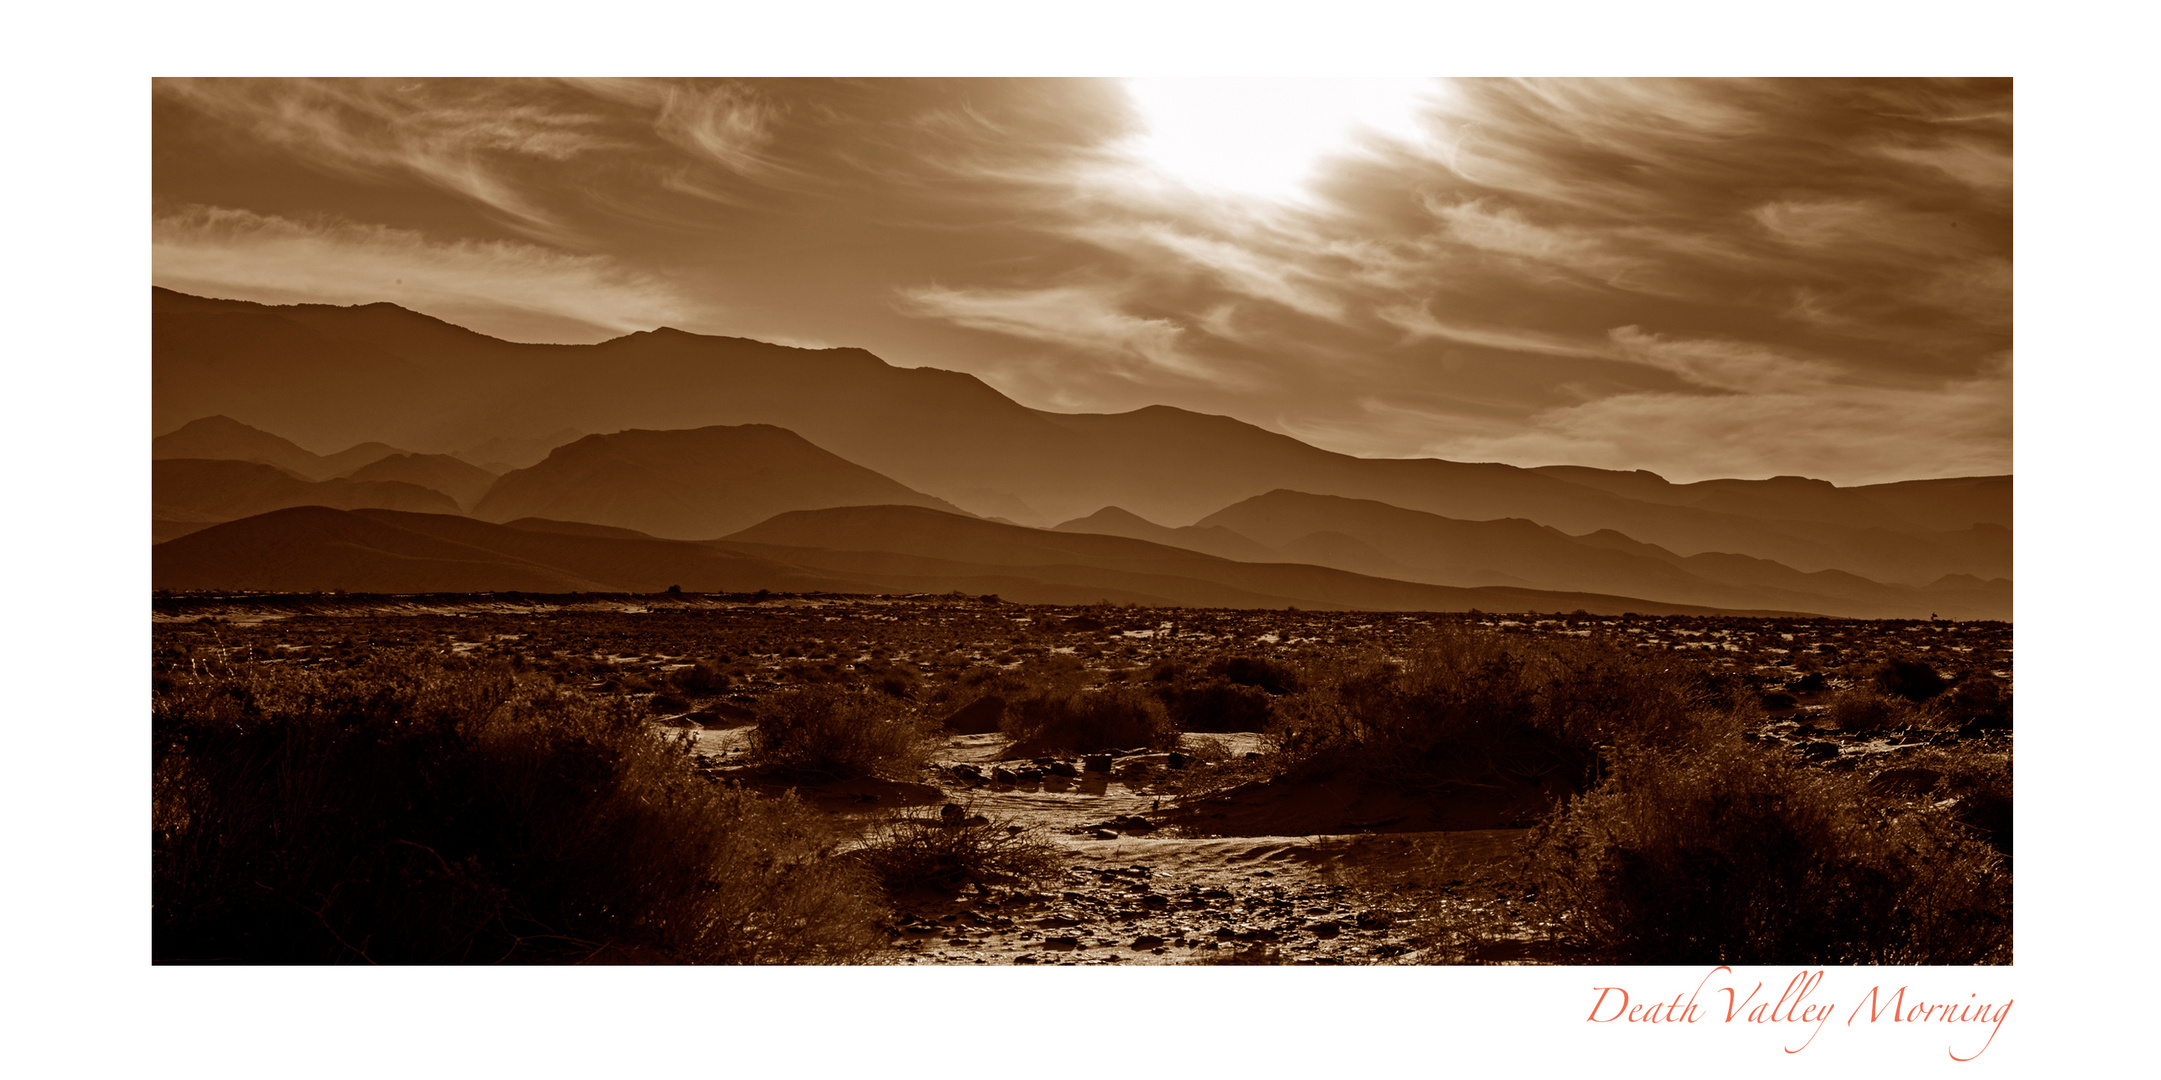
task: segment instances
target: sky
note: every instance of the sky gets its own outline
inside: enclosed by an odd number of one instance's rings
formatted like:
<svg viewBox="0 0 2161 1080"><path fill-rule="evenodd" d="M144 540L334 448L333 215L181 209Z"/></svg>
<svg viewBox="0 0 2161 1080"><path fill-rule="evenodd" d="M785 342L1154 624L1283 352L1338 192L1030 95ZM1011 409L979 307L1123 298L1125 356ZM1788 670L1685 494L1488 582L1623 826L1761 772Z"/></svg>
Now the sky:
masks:
<svg viewBox="0 0 2161 1080"><path fill-rule="evenodd" d="M278 303L389 301L513 341L592 342L661 325L801 346L863 346L894 364L964 370L1036 409L1107 413L1159 403L1235 417L1345 454L1651 469L1673 480L1801 474L1846 484L2011 471L2011 84L2009 80L1521 80L1312 79L156 80L152 84L153 281L184 292Z"/></svg>

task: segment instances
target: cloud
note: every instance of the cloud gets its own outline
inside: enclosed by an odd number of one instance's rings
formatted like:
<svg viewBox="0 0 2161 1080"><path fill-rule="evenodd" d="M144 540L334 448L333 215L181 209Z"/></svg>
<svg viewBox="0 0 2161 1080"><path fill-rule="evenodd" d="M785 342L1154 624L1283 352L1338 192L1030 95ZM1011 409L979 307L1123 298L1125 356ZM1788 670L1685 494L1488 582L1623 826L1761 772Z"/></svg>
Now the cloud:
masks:
<svg viewBox="0 0 2161 1080"><path fill-rule="evenodd" d="M1491 200L1481 198L1450 205L1428 204L1430 210L1447 225L1452 238L1474 249L1522 258L1530 262L1551 265L1612 282L1639 266L1642 260L1613 252L1606 242L1584 230L1535 225L1514 208L1493 206Z"/></svg>
<svg viewBox="0 0 2161 1080"><path fill-rule="evenodd" d="M1820 387L1830 382L1837 372L1831 365L1759 344L1713 339L1676 339L1646 332L1633 325L1614 328L1608 335L1622 358L1671 372L1692 385L1708 389L1756 394L1787 392Z"/></svg>
<svg viewBox="0 0 2161 1080"><path fill-rule="evenodd" d="M1847 485L1939 476L2000 474L2010 470L2012 428L2008 372L1991 373L1932 386L1900 388L1834 385L1791 391L1709 397L1668 393L1624 394L1538 413L1516 434L1435 439L1423 449L1437 456L1522 464L1580 464L1611 468L1625 462L1682 483L1718 477L1812 476Z"/></svg>
<svg viewBox="0 0 2161 1080"><path fill-rule="evenodd" d="M278 302L357 304L390 301L513 340L531 340L519 331L534 324L553 332L542 340L561 340L564 332L582 333L587 341L694 320L702 313L660 278L625 268L608 257L571 255L530 244L495 241L432 241L414 231L336 221L302 221L226 208L189 207L153 221L152 274L156 284L195 294L273 298Z"/></svg>
<svg viewBox="0 0 2161 1080"><path fill-rule="evenodd" d="M2012 156L2008 151L1973 140L1952 140L1924 146L1880 146L1877 152L1893 159L1934 169L1964 184L1991 193L2008 193L2013 179Z"/></svg>
<svg viewBox="0 0 2161 1080"><path fill-rule="evenodd" d="M1130 376L1144 379L1162 375L1214 383L1226 381L1223 373L1185 349L1183 326L1169 320L1126 314L1115 291L1092 286L1068 286L1035 290L967 290L928 286L902 291L902 306L916 314L942 319L968 328L1037 341L1103 360Z"/></svg>
<svg viewBox="0 0 2161 1080"><path fill-rule="evenodd" d="M543 238L560 238L563 225L523 179L537 165L550 166L625 148L623 140L606 135L603 117L543 98L544 84L488 81L165 79L154 81L155 92L215 117L322 170L368 179L407 176L485 206L522 231Z"/></svg>
<svg viewBox="0 0 2161 1080"><path fill-rule="evenodd" d="M1408 341L1439 340L1510 352L1593 359L1610 359L1616 356L1615 348L1603 342L1578 340L1566 336L1504 327L1470 325L1442 321L1423 306L1399 305L1379 309L1376 314L1383 320L1403 330Z"/></svg>

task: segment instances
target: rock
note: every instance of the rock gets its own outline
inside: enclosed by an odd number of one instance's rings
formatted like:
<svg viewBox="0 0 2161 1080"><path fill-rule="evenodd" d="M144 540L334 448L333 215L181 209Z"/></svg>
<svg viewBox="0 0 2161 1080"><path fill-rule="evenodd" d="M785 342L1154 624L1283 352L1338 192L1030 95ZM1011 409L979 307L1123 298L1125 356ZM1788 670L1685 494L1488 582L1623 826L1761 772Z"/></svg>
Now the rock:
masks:
<svg viewBox="0 0 2161 1080"><path fill-rule="evenodd" d="M1320 923L1308 928L1316 937L1327 939L1335 938L1341 934L1343 928L1339 923L1332 921Z"/></svg>
<svg viewBox="0 0 2161 1080"><path fill-rule="evenodd" d="M1131 943L1130 948L1137 951L1156 948L1165 944L1165 939L1157 935L1140 935Z"/></svg>
<svg viewBox="0 0 2161 1080"><path fill-rule="evenodd" d="M940 814L941 823L948 826L957 826L961 824L965 816L965 811L960 805L953 803L947 803L941 807Z"/></svg>
<svg viewBox="0 0 2161 1080"><path fill-rule="evenodd" d="M1165 762L1166 767L1176 770L1185 768L1189 760L1188 756L1179 752L1171 752L1166 755Z"/></svg>
<svg viewBox="0 0 2161 1080"><path fill-rule="evenodd" d="M1105 754L1087 756L1082 764L1085 772L1105 773L1109 772L1115 759L1112 755Z"/></svg>
<svg viewBox="0 0 2161 1080"><path fill-rule="evenodd" d="M1080 774L1080 770L1070 762L1059 760L1051 763L1047 770L1049 774L1076 780Z"/></svg>
<svg viewBox="0 0 2161 1080"><path fill-rule="evenodd" d="M990 775L994 782L1005 784L1014 784L1019 781L1019 777L1013 771L1000 767L995 767Z"/></svg>
<svg viewBox="0 0 2161 1080"><path fill-rule="evenodd" d="M1068 935L1068 936L1047 937L1041 942L1045 947L1057 949L1077 949L1082 945L1078 937Z"/></svg>

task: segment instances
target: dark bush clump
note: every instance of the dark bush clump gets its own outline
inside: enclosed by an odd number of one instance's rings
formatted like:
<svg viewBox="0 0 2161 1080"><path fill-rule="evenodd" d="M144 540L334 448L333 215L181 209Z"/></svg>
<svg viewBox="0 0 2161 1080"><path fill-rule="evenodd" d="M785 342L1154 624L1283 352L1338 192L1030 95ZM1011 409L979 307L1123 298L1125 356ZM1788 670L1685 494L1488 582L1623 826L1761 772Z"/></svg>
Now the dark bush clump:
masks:
<svg viewBox="0 0 2161 1080"><path fill-rule="evenodd" d="M1945 718L1951 724L1988 729L2007 729L2013 727L2011 694L2000 680L1988 675L1978 675L1961 680L1940 702Z"/></svg>
<svg viewBox="0 0 2161 1080"><path fill-rule="evenodd" d="M882 775L910 778L925 757L927 733L921 721L895 699L882 693L829 684L816 684L765 701L756 710L757 719L753 737L753 759L757 764L790 772L844 779Z"/></svg>
<svg viewBox="0 0 2161 1080"><path fill-rule="evenodd" d="M1209 674L1232 684L1255 687L1274 695L1288 694L1302 688L1302 680L1296 668L1283 662L1264 657L1245 656L1220 657L1210 663L1207 670Z"/></svg>
<svg viewBox="0 0 2161 1080"><path fill-rule="evenodd" d="M1829 721L1840 730L1854 732L1870 732L1903 725L1912 715L1911 707L1902 701L1885 696L1871 687L1862 687L1842 693L1832 702L1828 714Z"/></svg>
<svg viewBox="0 0 2161 1080"><path fill-rule="evenodd" d="M1643 750L1625 754L1603 787L1568 804L1538 833L1533 850L1541 900L1568 936L1609 962L1645 964L1968 964L2010 961L2010 878L1999 855L1960 824L1938 813L1883 814L1856 778L1817 772L1769 753L1734 745L1704 754Z"/></svg>
<svg viewBox="0 0 2161 1080"><path fill-rule="evenodd" d="M1742 706L1728 689L1703 682L1686 665L1642 658L1610 646L1450 629L1435 635L1394 658L1377 657L1309 670L1306 689L1281 700L1275 727L1283 754L1293 767L1352 771L1379 778L1416 783L1468 780L1478 776L1561 775L1581 788L1594 781L1603 746L1684 746L1732 725Z"/></svg>
<svg viewBox="0 0 2161 1080"><path fill-rule="evenodd" d="M876 890L858 869L826 857L837 842L819 815L791 799L773 800L714 785L694 773L687 745L656 732L628 702L595 700L540 680L516 680L505 666L467 667L419 655L392 654L351 670L330 672L279 665L161 676L154 703L153 952L160 961L272 963L458 963L646 961L707 963L828 962L855 959L875 944Z"/></svg>
<svg viewBox="0 0 2161 1080"><path fill-rule="evenodd" d="M1125 685L1092 690L1048 691L1010 702L1000 725L1015 741L1013 751L1016 755L1146 747L1162 749L1176 747L1179 733L1162 704L1151 694Z"/></svg>
<svg viewBox="0 0 2161 1080"><path fill-rule="evenodd" d="M1934 667L1924 662L1907 658L1891 658L1872 671L1871 678L1876 687L1889 696L1916 703L1928 701L1944 691L1947 684Z"/></svg>
<svg viewBox="0 0 2161 1080"><path fill-rule="evenodd" d="M1266 692L1255 687L1223 681L1211 681L1200 685L1180 687L1160 687L1156 690L1177 729L1196 732L1251 732L1265 729L1272 716L1271 700Z"/></svg>
<svg viewBox="0 0 2161 1080"><path fill-rule="evenodd" d="M716 660L706 660L675 671L668 677L669 684L683 693L694 696L711 696L724 693L729 689L732 680L721 663Z"/></svg>

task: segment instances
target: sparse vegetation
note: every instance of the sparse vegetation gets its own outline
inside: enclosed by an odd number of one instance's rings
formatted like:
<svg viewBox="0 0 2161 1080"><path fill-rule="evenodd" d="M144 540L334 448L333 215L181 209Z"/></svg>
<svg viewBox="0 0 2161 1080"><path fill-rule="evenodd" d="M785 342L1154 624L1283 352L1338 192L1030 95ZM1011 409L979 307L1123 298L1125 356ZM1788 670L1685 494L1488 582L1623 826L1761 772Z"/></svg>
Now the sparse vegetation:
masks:
<svg viewBox="0 0 2161 1080"><path fill-rule="evenodd" d="M851 853L893 895L915 890L954 892L966 886L1032 881L1052 873L1057 865L1057 850L1031 828L967 813L949 817L933 810L904 813L878 824L864 845Z"/></svg>
<svg viewBox="0 0 2161 1080"><path fill-rule="evenodd" d="M1643 961L1758 956L1811 963L1870 957L1986 963L2009 957L2011 662L2007 625L1838 620L1049 608L960 598L688 597L551 599L537 618L497 601L159 597L153 661L158 681L156 944L159 959L436 962L670 960L788 961L933 954L997 937L1060 962L1266 956L1277 962ZM1285 864L1197 891L1177 876L1056 859L1061 886L1027 881L1026 844L1117 841L1143 862L1151 837L1300 835L1318 831L1387 838L1367 902L1316 894ZM1427 804L1464 830L1544 822L1535 847L1481 849L1478 873L1449 854L1422 876L1382 879L1416 863ZM932 786L960 799L1056 790L1063 815L931 822L920 809ZM1810 890L1794 916L1725 913L1718 896L1763 908L1771 890ZM1178 921L1206 911L1237 932L1209 943ZM1121 802L1086 816L1062 808L1101 793ZM1363 800L1321 823L1320 798ZM1925 667L1945 684L1934 693L1899 660ZM929 728L969 706L950 734Z"/></svg>
<svg viewBox="0 0 2161 1080"><path fill-rule="evenodd" d="M1952 818L1929 811L1892 812L1851 777L1811 770L1787 758L1733 744L1708 753L1679 754L1645 748L1622 755L1606 785L1573 801L1545 826L1534 847L1541 902L1570 938L1610 963L1976 964L2010 961L2010 879L2001 857Z"/></svg>
<svg viewBox="0 0 2161 1080"><path fill-rule="evenodd" d="M1745 704L1730 689L1688 665L1645 659L1602 644L1444 630L1409 645L1398 656L1374 653L1332 664L1315 664L1303 678L1307 688L1281 703L1277 728L1286 768L1342 772L1413 782L1463 779L1497 770L1510 775L1558 772L1581 787L1596 779L1603 746L1686 746L1735 725Z"/></svg>
<svg viewBox="0 0 2161 1080"><path fill-rule="evenodd" d="M686 749L649 726L637 710L513 675L506 666L390 652L349 670L330 672L253 665L161 674L153 703L153 955L173 962L318 963L681 962L714 963L836 962L859 958L874 942L875 890L858 869L827 857L838 838L822 817L791 799L768 799L710 784L692 771Z"/></svg>
<svg viewBox="0 0 2161 1080"><path fill-rule="evenodd" d="M1161 703L1147 692L1124 686L1111 686L1093 690L1043 692L1011 702L1005 714L1004 730L1014 738L1018 753L1071 752L1118 748L1169 748L1177 746L1178 731Z"/></svg>
<svg viewBox="0 0 2161 1080"><path fill-rule="evenodd" d="M789 772L839 778L910 774L924 759L927 732L920 718L886 694L839 685L815 684L779 696L759 706L754 739L754 758L759 764Z"/></svg>

